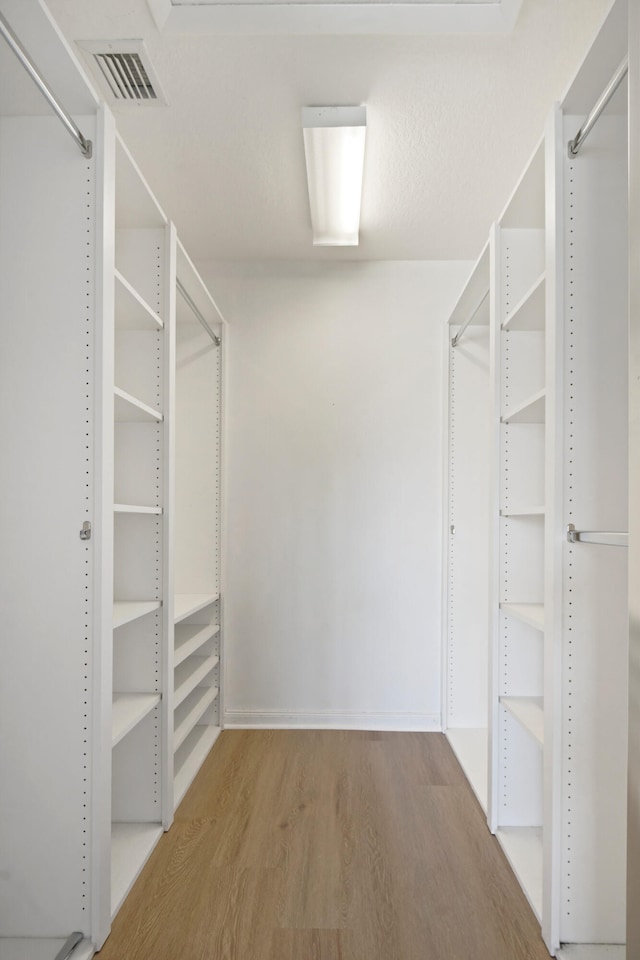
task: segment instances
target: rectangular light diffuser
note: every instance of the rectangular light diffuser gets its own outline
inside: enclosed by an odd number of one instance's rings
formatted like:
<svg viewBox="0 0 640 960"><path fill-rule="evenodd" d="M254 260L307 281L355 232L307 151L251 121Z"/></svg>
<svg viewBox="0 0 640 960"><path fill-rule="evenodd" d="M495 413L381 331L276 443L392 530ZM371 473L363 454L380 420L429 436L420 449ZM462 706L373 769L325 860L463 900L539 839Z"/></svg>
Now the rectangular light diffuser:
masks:
<svg viewBox="0 0 640 960"><path fill-rule="evenodd" d="M331 245L342 246L358 244L366 126L366 107L362 106L334 107L306 107L301 110L314 245Z"/></svg>

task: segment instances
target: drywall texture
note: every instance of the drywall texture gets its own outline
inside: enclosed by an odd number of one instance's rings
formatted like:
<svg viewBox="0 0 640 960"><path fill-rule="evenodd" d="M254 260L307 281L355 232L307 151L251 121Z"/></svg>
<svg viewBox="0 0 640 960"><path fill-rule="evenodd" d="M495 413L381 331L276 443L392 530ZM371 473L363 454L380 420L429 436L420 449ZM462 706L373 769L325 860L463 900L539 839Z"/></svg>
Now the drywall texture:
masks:
<svg viewBox="0 0 640 960"><path fill-rule="evenodd" d="M470 268L469 263L390 262L361 264L201 264L202 272L229 323L227 361L227 570L225 594L226 648L226 718L228 723L437 728L440 716L441 589L442 325Z"/></svg>

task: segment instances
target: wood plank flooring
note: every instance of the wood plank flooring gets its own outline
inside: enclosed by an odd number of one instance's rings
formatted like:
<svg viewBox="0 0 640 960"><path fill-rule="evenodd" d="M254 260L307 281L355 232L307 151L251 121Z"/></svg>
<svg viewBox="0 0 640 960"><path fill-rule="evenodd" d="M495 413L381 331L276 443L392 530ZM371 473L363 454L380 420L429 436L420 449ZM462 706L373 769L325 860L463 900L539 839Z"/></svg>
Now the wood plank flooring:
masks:
<svg viewBox="0 0 640 960"><path fill-rule="evenodd" d="M312 731L224 731L178 811L174 825L162 839L113 924L112 933L98 957L104 960L549 960L536 921L497 844L444 736L439 734Z"/></svg>

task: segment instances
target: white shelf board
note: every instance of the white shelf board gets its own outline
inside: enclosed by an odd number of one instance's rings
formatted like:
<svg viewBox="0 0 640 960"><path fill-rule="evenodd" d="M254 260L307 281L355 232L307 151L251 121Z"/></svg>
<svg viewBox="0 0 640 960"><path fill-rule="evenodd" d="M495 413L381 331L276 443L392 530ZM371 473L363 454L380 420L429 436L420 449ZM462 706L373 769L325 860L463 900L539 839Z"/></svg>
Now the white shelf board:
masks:
<svg viewBox="0 0 640 960"><path fill-rule="evenodd" d="M556 956L557 960L626 960L626 945L588 944L565 944L557 951Z"/></svg>
<svg viewBox="0 0 640 960"><path fill-rule="evenodd" d="M487 241L465 284L458 300L448 320L449 326L459 326L465 323L474 312L490 289L490 249ZM489 298L487 297L482 307L473 318L472 324L489 324Z"/></svg>
<svg viewBox="0 0 640 960"><path fill-rule="evenodd" d="M214 654L206 657L192 656L179 665L174 672L174 709L176 709L219 663L219 657Z"/></svg>
<svg viewBox="0 0 640 960"><path fill-rule="evenodd" d="M507 508L500 510L500 516L505 518L543 516L545 515L545 507L542 505L525 505L521 506Z"/></svg>
<svg viewBox="0 0 640 960"><path fill-rule="evenodd" d="M151 612L160 608L161 602L157 600L151 601L141 601L115 600L113 606L113 627L116 628L146 615Z"/></svg>
<svg viewBox="0 0 640 960"><path fill-rule="evenodd" d="M540 745L544 745L544 702L542 697L510 697L504 696L500 698L500 702L531 735L537 740Z"/></svg>
<svg viewBox="0 0 640 960"><path fill-rule="evenodd" d="M115 916L161 836L163 831L160 823L119 823L112 823L111 840L111 914Z"/></svg>
<svg viewBox="0 0 640 960"><path fill-rule="evenodd" d="M162 422L163 418L162 414L158 411L119 388L115 386L114 391L114 413L116 422L154 422L158 423Z"/></svg>
<svg viewBox="0 0 640 960"><path fill-rule="evenodd" d="M116 228L157 228L166 226L167 220L140 171L120 136L116 133L116 211L115 222Z"/></svg>
<svg viewBox="0 0 640 960"><path fill-rule="evenodd" d="M219 625L180 624L176 626L174 644L174 667L177 666L194 653L205 643L216 635L220 629Z"/></svg>
<svg viewBox="0 0 640 960"><path fill-rule="evenodd" d="M176 624L217 601L220 596L217 594L176 594L174 600L174 622Z"/></svg>
<svg viewBox="0 0 640 960"><path fill-rule="evenodd" d="M146 506L140 505L124 504L116 503L114 506L114 513L125 514L159 515L162 515L163 511L162 507Z"/></svg>
<svg viewBox="0 0 640 960"><path fill-rule="evenodd" d="M539 604L500 603L500 609L505 613L541 631L544 631L544 604Z"/></svg>
<svg viewBox="0 0 640 960"><path fill-rule="evenodd" d="M65 944L67 938L0 938L0 960L53 960ZM73 950L71 960L90 960L95 954L95 948L90 941L84 940Z"/></svg>
<svg viewBox="0 0 640 960"><path fill-rule="evenodd" d="M522 403L513 409L507 411L505 415L501 418L501 422L506 424L515 423L545 423L545 403L546 391L544 388L538 391Z"/></svg>
<svg viewBox="0 0 640 960"><path fill-rule="evenodd" d="M178 750L206 711L216 699L219 693L219 687L205 687L194 690L175 711L174 718L174 752Z"/></svg>
<svg viewBox="0 0 640 960"><path fill-rule="evenodd" d="M176 753L174 764L174 807L178 806L194 779L221 731L220 726L196 726Z"/></svg>
<svg viewBox="0 0 640 960"><path fill-rule="evenodd" d="M115 314L116 326L122 329L135 330L149 330L158 331L162 330L164 325L162 320L159 316L119 271L115 269Z"/></svg>
<svg viewBox="0 0 640 960"><path fill-rule="evenodd" d="M542 827L502 827L496 832L496 836L539 922L541 922L542 908L543 873L543 854Z"/></svg>
<svg viewBox="0 0 640 960"><path fill-rule="evenodd" d="M545 291L546 287L544 271L517 304L503 323L503 330L508 331L540 331L545 329Z"/></svg>
<svg viewBox="0 0 640 960"><path fill-rule="evenodd" d="M112 747L119 742L153 710L160 701L160 694L151 693L115 693L113 697L112 720Z"/></svg>
<svg viewBox="0 0 640 960"><path fill-rule="evenodd" d="M448 740L483 810L487 813L488 801L488 732L486 728L479 728L475 729L463 728L458 729L449 727L446 734Z"/></svg>

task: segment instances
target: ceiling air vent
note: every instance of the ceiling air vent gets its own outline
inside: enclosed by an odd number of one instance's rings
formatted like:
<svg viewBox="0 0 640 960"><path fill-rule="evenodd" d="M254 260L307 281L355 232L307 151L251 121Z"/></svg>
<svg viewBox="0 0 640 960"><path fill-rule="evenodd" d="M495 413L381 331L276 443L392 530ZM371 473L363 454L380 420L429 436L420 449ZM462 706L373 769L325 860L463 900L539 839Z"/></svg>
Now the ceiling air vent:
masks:
<svg viewBox="0 0 640 960"><path fill-rule="evenodd" d="M108 91L111 100L118 103L153 104L166 104L166 100L142 40L116 41L81 41L80 45L91 60L99 75L102 85Z"/></svg>

